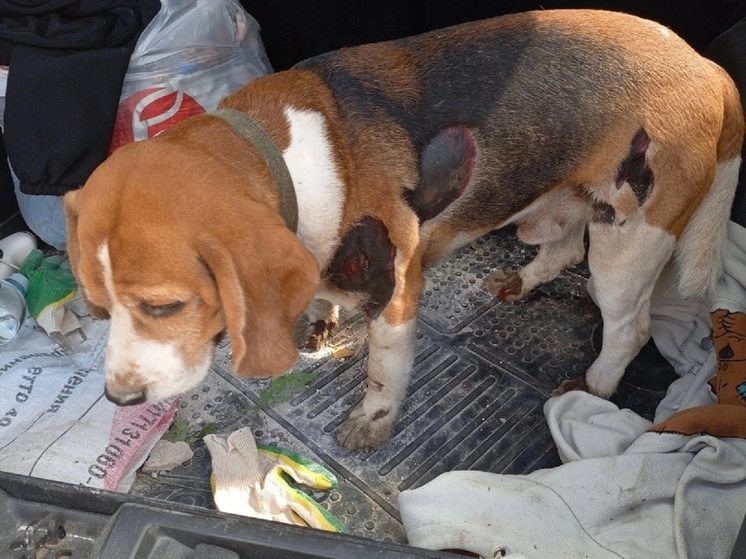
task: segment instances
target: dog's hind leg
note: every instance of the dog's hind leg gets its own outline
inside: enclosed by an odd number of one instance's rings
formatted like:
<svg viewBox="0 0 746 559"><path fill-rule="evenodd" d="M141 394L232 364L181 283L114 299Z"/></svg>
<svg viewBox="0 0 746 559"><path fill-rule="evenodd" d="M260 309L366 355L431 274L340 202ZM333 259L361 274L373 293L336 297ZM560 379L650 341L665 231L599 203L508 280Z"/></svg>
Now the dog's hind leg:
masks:
<svg viewBox="0 0 746 559"><path fill-rule="evenodd" d="M590 392L606 399L613 394L627 366L650 337L650 299L655 284L663 268L674 251L675 239L668 231L648 225L641 210L620 226L606 223L592 223L589 227L589 265L592 276L595 299L601 311L603 322L603 345L599 355L587 372L584 382ZM565 382L556 393L561 393L574 388L585 388L582 380Z"/></svg>
<svg viewBox="0 0 746 559"><path fill-rule="evenodd" d="M592 394L607 398L614 393L626 367L649 337L649 310L651 294L662 270L676 249L679 293L689 297L707 297L720 274L724 231L736 183L743 124L740 105L733 100L734 114L726 112L724 125L713 118L715 125L722 126L723 138L718 139L707 127L692 127L685 129L689 134L670 135L667 145L656 145L642 128L633 139L628 157L621 164L614 184L592 189L597 212L589 228L589 263L593 281L596 301L601 310L604 326L602 351L586 373L585 383ZM630 193L637 199L638 209L631 213ZM572 388L572 380L560 389ZM715 112L722 110L716 103Z"/></svg>
<svg viewBox="0 0 746 559"><path fill-rule="evenodd" d="M518 236L521 241L533 245L540 245L539 252L532 262L518 271L508 270L497 270L487 275L484 280L484 288L494 296L502 301L510 302L524 298L536 287L555 278L565 269L581 262L585 255L584 235L586 226L593 213L586 199L569 192L560 196L554 196L551 203L541 203L537 209L519 223Z"/></svg>
<svg viewBox="0 0 746 559"><path fill-rule="evenodd" d="M679 262L679 292L686 296L707 296L721 266L722 239L718 236L727 221L729 204L737 177L739 158L718 164L713 186L678 240L667 230L647 224L640 212L620 226L593 222L589 227L590 238L589 259L595 298L601 310L604 324L602 352L589 369L584 382L591 393L608 398L616 389L626 367L649 337L649 305L653 288L663 268L672 255L676 242ZM569 381L558 389L560 393L573 388L584 388L582 381ZM696 226L702 238L693 241ZM705 224L697 223L703 216L710 220ZM695 241L699 246L691 248Z"/></svg>
<svg viewBox="0 0 746 559"><path fill-rule="evenodd" d="M555 278L565 269L581 262L585 254L584 239L585 223L579 223L570 228L562 239L542 243L536 256L532 262L518 271L508 270L497 270L484 277L484 288L495 297L506 302L516 301L525 297L537 286Z"/></svg>

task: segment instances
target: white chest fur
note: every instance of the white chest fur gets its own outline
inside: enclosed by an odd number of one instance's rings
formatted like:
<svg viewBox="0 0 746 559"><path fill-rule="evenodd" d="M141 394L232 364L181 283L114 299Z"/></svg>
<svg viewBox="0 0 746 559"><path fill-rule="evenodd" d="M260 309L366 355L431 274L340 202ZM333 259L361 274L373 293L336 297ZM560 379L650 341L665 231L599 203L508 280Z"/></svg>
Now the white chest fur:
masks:
<svg viewBox="0 0 746 559"><path fill-rule="evenodd" d="M323 114L287 107L284 112L290 126L291 143L283 154L295 187L299 213L298 235L317 260L322 270L330 263L337 246L344 194L344 186L339 172Z"/></svg>

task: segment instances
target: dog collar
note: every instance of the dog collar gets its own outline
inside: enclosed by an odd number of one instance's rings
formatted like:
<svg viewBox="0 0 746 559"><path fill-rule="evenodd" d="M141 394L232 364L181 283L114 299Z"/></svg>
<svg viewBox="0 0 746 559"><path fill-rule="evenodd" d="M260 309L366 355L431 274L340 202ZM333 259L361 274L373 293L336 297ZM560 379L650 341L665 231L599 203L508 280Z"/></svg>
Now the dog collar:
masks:
<svg viewBox="0 0 746 559"><path fill-rule="evenodd" d="M280 212L287 226L293 233L297 232L298 218L297 198L291 176L280 150L267 132L256 120L246 113L230 109L219 109L209 113L224 121L256 147L266 160L278 189L280 201Z"/></svg>

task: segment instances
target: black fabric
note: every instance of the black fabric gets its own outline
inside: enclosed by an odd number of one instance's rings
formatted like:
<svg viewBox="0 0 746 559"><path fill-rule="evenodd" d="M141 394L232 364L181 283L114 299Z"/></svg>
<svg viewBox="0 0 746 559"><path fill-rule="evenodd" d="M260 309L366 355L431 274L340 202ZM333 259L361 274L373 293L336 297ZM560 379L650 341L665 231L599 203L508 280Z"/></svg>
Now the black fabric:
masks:
<svg viewBox="0 0 746 559"><path fill-rule="evenodd" d="M721 66L731 75L739 90L743 105L746 100L746 18L731 27L712 42L705 51L706 56ZM739 176L739 183L731 214L731 219L740 225L746 227L746 164L742 164ZM742 151L742 160L746 160L746 144Z"/></svg>
<svg viewBox="0 0 746 559"><path fill-rule="evenodd" d="M19 209L11 177L7 164L7 155L5 151L2 133L0 131L0 226L13 215L17 213ZM3 234L0 234L0 238L2 238Z"/></svg>
<svg viewBox="0 0 746 559"><path fill-rule="evenodd" d="M27 194L60 195L83 184L94 169L106 157L111 139L122 85L131 53L141 32L160 9L160 0L32 0L21 3L13 0L0 0L0 64L10 65L5 110L5 143L10 162L21 183L21 191Z"/></svg>

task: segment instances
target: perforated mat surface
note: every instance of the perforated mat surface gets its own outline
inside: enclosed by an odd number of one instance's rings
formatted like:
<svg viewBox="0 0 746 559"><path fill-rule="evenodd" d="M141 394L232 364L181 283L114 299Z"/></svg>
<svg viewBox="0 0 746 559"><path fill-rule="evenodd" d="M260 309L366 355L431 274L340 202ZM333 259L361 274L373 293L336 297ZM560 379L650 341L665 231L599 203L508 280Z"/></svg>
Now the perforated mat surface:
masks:
<svg viewBox="0 0 746 559"><path fill-rule="evenodd" d="M483 277L495 268L517 268L528 263L535 252L515 240L514 231L501 231L474 242L429 271L419 319L416 365L399 424L390 445L376 451L363 453L347 451L336 443L335 432L351 407L363 397L367 356L364 318L360 315L345 318L331 347L349 349L350 356L337 360L329 351L303 355L295 371L317 371L317 377L289 401L253 411L269 381L240 379L231 375L230 346L221 346L207 382L182 398L179 416L188 421L192 432L213 421L224 435L243 426L251 426L258 443L284 446L321 463L338 475L339 485L334 491L309 493L348 525L351 533L384 541L406 542L397 507L397 495L403 490L419 486L444 472L461 468L516 474L560 464L542 412L543 403L562 380L582 375L595 357L594 332L601 323L600 314L585 290L588 273L584 265L565 271L559 278L537 289L527 300L516 303L499 303L480 287ZM131 492L173 501L213 508L209 484L210 457L203 443L195 443L195 456L190 462L158 477L140 474ZM635 366L657 375L658 384L649 389L623 381L615 401L650 418L665 389L666 365L647 347L625 377L634 377Z"/></svg>

